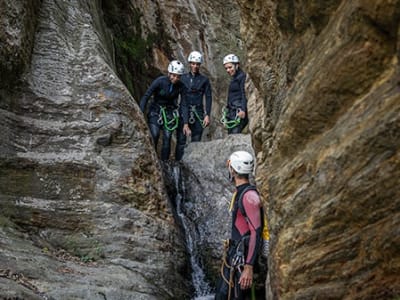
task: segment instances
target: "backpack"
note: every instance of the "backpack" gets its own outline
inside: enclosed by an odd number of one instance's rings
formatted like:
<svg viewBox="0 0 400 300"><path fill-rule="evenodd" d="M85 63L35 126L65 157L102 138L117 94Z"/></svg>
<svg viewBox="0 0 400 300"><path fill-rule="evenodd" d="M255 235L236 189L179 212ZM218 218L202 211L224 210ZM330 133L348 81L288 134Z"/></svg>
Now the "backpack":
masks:
<svg viewBox="0 0 400 300"><path fill-rule="evenodd" d="M265 209L261 206L260 210L262 211L260 213L262 217L262 237L261 254L264 258L268 257L269 251L269 233L267 219L264 210ZM245 218L247 222L248 224L249 222L254 229L254 227L251 223L251 222L248 218L243 205L243 197L246 192L252 190L256 191L258 195L259 194L255 186L253 185L249 185L237 196L238 206L241 213Z"/></svg>

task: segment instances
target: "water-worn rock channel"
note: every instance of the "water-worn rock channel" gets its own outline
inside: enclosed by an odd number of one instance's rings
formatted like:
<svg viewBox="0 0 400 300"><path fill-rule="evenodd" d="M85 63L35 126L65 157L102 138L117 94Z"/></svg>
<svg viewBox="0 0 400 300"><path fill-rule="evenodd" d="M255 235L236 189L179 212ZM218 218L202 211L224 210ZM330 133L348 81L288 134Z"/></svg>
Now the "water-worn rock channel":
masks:
<svg viewBox="0 0 400 300"><path fill-rule="evenodd" d="M206 58L201 71L209 76L213 89L212 123L199 147L189 144L180 172L185 189L184 214L196 225L201 243L195 247L207 281L211 285L218 272L222 241L228 234L226 207L232 188L226 177L225 160L234 147L252 147L257 159L255 179L268 211L271 234L271 253L269 261L268 299L397 299L400 293L399 266L400 191L397 184L400 173L400 126L399 47L400 1L283 1L273 0L183 1L19 0L2 0L0 8L0 297L37 299L191 299L194 295L192 276L187 276L190 263L185 238L176 222L165 184L163 170L149 135L145 117L136 103L153 78L164 72L170 59L177 58L184 62L190 50L201 50ZM229 80L221 63L223 56L229 52L237 53L248 76L246 86L250 123L244 135L229 137L219 122Z"/></svg>

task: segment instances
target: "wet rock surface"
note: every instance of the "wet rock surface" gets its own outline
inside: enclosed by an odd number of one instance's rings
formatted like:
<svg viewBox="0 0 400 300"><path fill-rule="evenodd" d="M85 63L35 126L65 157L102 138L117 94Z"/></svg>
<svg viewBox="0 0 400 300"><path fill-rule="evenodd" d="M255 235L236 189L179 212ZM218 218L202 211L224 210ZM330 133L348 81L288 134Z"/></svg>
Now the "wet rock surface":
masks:
<svg viewBox="0 0 400 300"><path fill-rule="evenodd" d="M225 139L220 139L208 142L192 143L186 148L185 155L182 161L182 177L184 198L186 199L185 208L187 217L198 227L196 229L199 233L199 240L198 249L208 276L214 283L221 266L221 259L223 251L223 241L230 238L231 228L231 216L229 212L229 206L235 187L229 180L228 171L226 167L226 162L232 152L240 150L244 150L253 153L251 142L251 136L247 134L228 135ZM254 177L252 181L254 184Z"/></svg>

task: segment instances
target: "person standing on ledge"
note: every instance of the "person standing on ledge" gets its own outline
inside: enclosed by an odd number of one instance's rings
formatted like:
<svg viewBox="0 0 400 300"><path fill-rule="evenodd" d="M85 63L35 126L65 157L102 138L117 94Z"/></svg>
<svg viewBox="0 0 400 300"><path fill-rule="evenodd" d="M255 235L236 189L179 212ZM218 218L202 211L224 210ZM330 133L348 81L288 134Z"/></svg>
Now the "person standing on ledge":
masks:
<svg viewBox="0 0 400 300"><path fill-rule="evenodd" d="M241 133L248 123L247 100L245 91L245 87L246 73L241 70L239 58L234 54L229 54L224 57L223 62L224 67L227 73L231 76L231 80L228 91L227 104L223 111L223 115L221 121L224 125L227 130L228 130L228 134L232 134Z"/></svg>
<svg viewBox="0 0 400 300"><path fill-rule="evenodd" d="M181 75L184 73L184 66L179 60L172 60L168 66L168 76L160 76L154 80L140 101L140 108L143 113L145 113L148 100L153 94L153 100L150 106L147 118L150 131L156 150L161 129L163 132L163 138L161 152L161 160L165 161L169 159L170 155L172 133L175 131L179 124L179 119L178 104L179 104L181 113L181 119L184 124L182 126L183 135L190 135L190 129L188 125L188 111L186 103L186 96L187 90L185 85L180 80ZM178 102L180 96L180 103Z"/></svg>
<svg viewBox="0 0 400 300"><path fill-rule="evenodd" d="M187 89L187 93L186 98L188 107L189 119L189 127L191 131L191 141L196 142L201 141L203 130L206 127L210 124L210 119L212 100L212 91L210 82L208 78L200 73L200 67L203 62L203 55L197 51L192 51L188 57L188 62L190 66L190 72L182 75L181 80L185 85ZM182 129L183 125L181 121L177 133L177 143L175 159L178 161L182 159L187 138ZM203 103L203 98L205 98L205 106Z"/></svg>
<svg viewBox="0 0 400 300"><path fill-rule="evenodd" d="M232 226L230 239L225 241L225 252L222 261L221 273L216 288L215 300L246 300L251 298L253 291L253 299L255 294L254 279L254 268L260 255L268 256L269 243L269 233L267 228L262 205L259 194L254 186L249 183L249 175L253 172L254 164L254 159L252 155L246 151L236 151L231 154L227 162L230 180L234 183L236 189L232 197L230 205L230 211L232 215ZM268 242L264 244L264 240Z"/></svg>

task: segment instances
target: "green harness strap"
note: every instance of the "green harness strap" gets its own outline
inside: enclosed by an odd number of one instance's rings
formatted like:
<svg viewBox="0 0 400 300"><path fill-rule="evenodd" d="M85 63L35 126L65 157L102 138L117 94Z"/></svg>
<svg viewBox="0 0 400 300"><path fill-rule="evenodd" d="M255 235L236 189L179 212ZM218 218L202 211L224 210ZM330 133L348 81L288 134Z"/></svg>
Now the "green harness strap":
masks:
<svg viewBox="0 0 400 300"><path fill-rule="evenodd" d="M161 109L161 113L163 120L164 127L169 131L173 131L178 127L179 117L178 112L177 114L175 110L173 113L173 118L170 120L168 120L166 112L166 108L163 106L161 106L160 111ZM169 127L170 123L171 125L172 123L176 123L171 127Z"/></svg>
<svg viewBox="0 0 400 300"><path fill-rule="evenodd" d="M251 290L251 300L256 300L255 287L254 283L252 283Z"/></svg>
<svg viewBox="0 0 400 300"><path fill-rule="evenodd" d="M196 106L192 106L191 109L191 113L192 111L200 123L203 129L204 127L205 129L205 126L202 119L200 117L196 109Z"/></svg>
<svg viewBox="0 0 400 300"><path fill-rule="evenodd" d="M227 116L227 110L223 108L223 114L221 120L220 120L222 124L223 124L226 129L230 129L235 127L239 125L241 120L240 119L236 114L236 116L234 120L228 120L226 116Z"/></svg>

